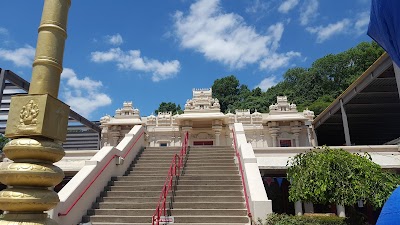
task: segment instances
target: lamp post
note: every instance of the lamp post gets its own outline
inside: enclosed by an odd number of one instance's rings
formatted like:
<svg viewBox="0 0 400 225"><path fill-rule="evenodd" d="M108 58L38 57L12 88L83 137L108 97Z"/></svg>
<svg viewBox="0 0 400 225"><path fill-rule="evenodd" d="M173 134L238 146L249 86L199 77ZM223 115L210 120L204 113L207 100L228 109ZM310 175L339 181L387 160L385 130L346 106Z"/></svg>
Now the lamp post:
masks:
<svg viewBox="0 0 400 225"><path fill-rule="evenodd" d="M6 184L8 188L0 192L0 209L6 212L0 221L0 225L6 224L35 225L52 225L57 223L49 218L44 211L54 208L59 202L58 195L51 188L62 181L64 174L61 169L52 164L60 160L65 154L60 142L65 141L68 122L69 106L57 99L61 75L65 41L67 34L66 30L68 13L72 0L44 0L44 4L41 22L38 31L38 37L35 58L33 64L31 84L28 95L20 95L12 97L6 129L6 136L13 139L4 148L5 155L14 162L0 163L0 182Z"/></svg>

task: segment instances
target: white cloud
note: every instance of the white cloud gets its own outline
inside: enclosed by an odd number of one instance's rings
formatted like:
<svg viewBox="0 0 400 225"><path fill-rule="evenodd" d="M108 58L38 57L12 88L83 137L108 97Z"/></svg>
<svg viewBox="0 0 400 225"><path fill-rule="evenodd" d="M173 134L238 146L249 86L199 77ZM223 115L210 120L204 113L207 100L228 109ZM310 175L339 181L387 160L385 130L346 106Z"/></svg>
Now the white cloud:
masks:
<svg viewBox="0 0 400 225"><path fill-rule="evenodd" d="M275 76L270 76L272 77L268 77L262 80L259 84L254 87L255 88L259 87L261 90L266 91L271 87L276 85L278 82Z"/></svg>
<svg viewBox="0 0 400 225"><path fill-rule="evenodd" d="M101 107L111 104L112 100L107 94L103 93L101 89L103 86L102 82L93 80L88 77L82 78L84 79L79 79L76 73L71 69L65 67L61 75L62 83L61 96L63 97L66 104L70 105L71 109L76 111L84 117L89 118L91 113L97 110Z"/></svg>
<svg viewBox="0 0 400 225"><path fill-rule="evenodd" d="M16 66L21 67L28 67L32 66L32 64L35 54L35 48L29 45L25 45L25 47L20 48L12 50L9 50L0 48L0 59L13 62Z"/></svg>
<svg viewBox="0 0 400 225"><path fill-rule="evenodd" d="M177 60L162 62L154 59L150 59L141 56L140 50L132 50L125 52L118 48L113 48L106 52L97 51L91 53L91 60L96 63L111 62L116 62L119 69L123 70L134 71L140 71L145 72L152 73L152 81L156 82L174 77L180 70L180 62Z"/></svg>
<svg viewBox="0 0 400 225"><path fill-rule="evenodd" d="M310 27L306 28L306 30L313 34L317 34L317 43L321 43L330 38L331 36L340 34L346 32L346 31L351 24L351 21L348 19L344 19L335 23L329 24L326 26Z"/></svg>
<svg viewBox="0 0 400 225"><path fill-rule="evenodd" d="M9 33L7 29L2 27L0 27L0 35L8 35Z"/></svg>
<svg viewBox="0 0 400 225"><path fill-rule="evenodd" d="M123 44L124 41L123 40L122 36L118 33L114 35L110 35L106 36L106 39L107 43L111 44L112 45L118 46L122 44Z"/></svg>
<svg viewBox="0 0 400 225"><path fill-rule="evenodd" d="M248 13L250 13L254 14L258 12L263 12L267 11L270 6L270 2L266 2L261 0L254 0L254 2L248 7L246 7L245 11Z"/></svg>
<svg viewBox="0 0 400 225"><path fill-rule="evenodd" d="M287 13L296 6L299 2L299 0L288 0L284 1L278 8L278 11L282 13Z"/></svg>
<svg viewBox="0 0 400 225"><path fill-rule="evenodd" d="M367 30L368 25L370 20L370 13L367 11L363 12L358 14L354 25L355 31L356 31L358 35L365 34Z"/></svg>
<svg viewBox="0 0 400 225"><path fill-rule="evenodd" d="M220 0L200 0L190 6L190 10L187 15L180 11L177 11L174 16L175 24L175 34L179 40L182 47L187 49L191 49L203 54L206 59L219 62L234 68L242 68L250 64L259 63L263 59L270 55L275 53L279 45L284 29L283 23L278 23L271 26L267 29L266 34L258 34L254 27L247 25L244 21L243 17L237 14L223 12L220 6Z"/></svg>
<svg viewBox="0 0 400 225"><path fill-rule="evenodd" d="M260 62L260 69L275 70L279 68L285 67L289 65L289 63L293 58L297 57L301 57L301 53L292 51L282 54L279 54L275 53L267 57Z"/></svg>
<svg viewBox="0 0 400 225"><path fill-rule="evenodd" d="M310 21L318 16L318 12L319 2L318 0L306 0L302 6L300 10L300 24L304 26L305 25L307 25Z"/></svg>

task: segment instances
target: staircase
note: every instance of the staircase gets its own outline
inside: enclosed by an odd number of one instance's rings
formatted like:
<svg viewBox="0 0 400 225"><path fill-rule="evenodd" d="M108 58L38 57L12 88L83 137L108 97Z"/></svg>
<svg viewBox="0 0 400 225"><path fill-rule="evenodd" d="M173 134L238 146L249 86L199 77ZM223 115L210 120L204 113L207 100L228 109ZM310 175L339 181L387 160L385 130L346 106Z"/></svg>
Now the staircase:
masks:
<svg viewBox="0 0 400 225"><path fill-rule="evenodd" d="M249 224L249 217L248 219L243 194L243 189L238 169L234 161L234 150L230 147L209 147L191 147L189 153L184 175L180 178L176 193L175 201L173 205L174 207L171 213L177 224L197 224L240 225Z"/></svg>
<svg viewBox="0 0 400 225"><path fill-rule="evenodd" d="M185 171L178 183L175 200L171 214L175 220L175 224L192 224L203 225L208 224L229 225L240 225L249 224L243 194L243 189L240 176L234 160L234 150L230 147L214 147L191 147L188 155L188 159ZM88 215L83 218L83 222L90 222L94 225L98 224L123 225L149 225L160 195L173 155L179 152L180 148L162 147L158 148L148 146L133 163L125 176L118 177L105 188L105 192L98 198L92 209L88 211Z"/></svg>

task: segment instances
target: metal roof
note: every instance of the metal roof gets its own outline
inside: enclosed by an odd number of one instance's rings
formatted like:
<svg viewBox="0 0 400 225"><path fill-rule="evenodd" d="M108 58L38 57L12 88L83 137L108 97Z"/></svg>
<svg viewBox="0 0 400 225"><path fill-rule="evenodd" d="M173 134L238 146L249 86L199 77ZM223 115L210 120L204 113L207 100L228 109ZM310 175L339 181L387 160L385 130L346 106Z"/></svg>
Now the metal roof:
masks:
<svg viewBox="0 0 400 225"><path fill-rule="evenodd" d="M343 145L345 142L340 105L340 100L342 100L347 116L349 126L351 142L357 145L362 145L383 144L400 137L400 100L392 61L388 54L386 52L354 82L330 105L313 121L314 128L316 129L319 145Z"/></svg>

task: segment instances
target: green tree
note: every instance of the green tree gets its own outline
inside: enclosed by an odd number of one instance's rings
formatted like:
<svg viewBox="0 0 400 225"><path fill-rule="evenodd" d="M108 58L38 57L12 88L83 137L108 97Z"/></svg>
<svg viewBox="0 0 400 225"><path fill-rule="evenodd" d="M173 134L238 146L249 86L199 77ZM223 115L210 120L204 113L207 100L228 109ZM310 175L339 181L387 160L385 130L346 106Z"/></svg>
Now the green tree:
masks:
<svg viewBox="0 0 400 225"><path fill-rule="evenodd" d="M158 109L155 110L155 114L158 114L160 112L172 112L173 115L178 114L182 114L183 112L180 105L178 104L177 106L175 103L171 102L163 102L159 105Z"/></svg>
<svg viewBox="0 0 400 225"><path fill-rule="evenodd" d="M212 87L213 94L213 98L217 98L219 100L220 106L222 112L226 112L229 110L235 111L235 104L237 104L237 101L240 100L239 95L238 97L239 91L239 80L233 75L231 75L220 79L216 79L213 84Z"/></svg>
<svg viewBox="0 0 400 225"><path fill-rule="evenodd" d="M341 149L331 149L325 146L321 149L317 149L304 153L298 154L288 162L289 167L287 173L288 180L291 180L291 186L289 190L289 200L294 201L301 200L307 202L319 203L323 204L332 203L349 206L355 205L358 200L363 200L375 207L382 207L384 203L392 192L400 183L400 178L398 175L383 171L379 165L373 162L368 154L353 154Z"/></svg>

